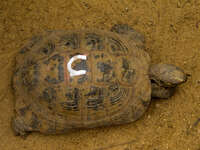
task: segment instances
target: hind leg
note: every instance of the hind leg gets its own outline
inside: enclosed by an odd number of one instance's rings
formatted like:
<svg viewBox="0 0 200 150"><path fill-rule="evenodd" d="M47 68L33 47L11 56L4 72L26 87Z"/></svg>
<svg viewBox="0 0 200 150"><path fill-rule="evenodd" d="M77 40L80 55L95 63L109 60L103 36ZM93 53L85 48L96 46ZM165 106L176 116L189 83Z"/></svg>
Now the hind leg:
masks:
<svg viewBox="0 0 200 150"><path fill-rule="evenodd" d="M23 119L19 117L12 117L11 124L11 126L13 130L15 135L18 136L26 137L31 130L30 126L29 126L26 124L25 124Z"/></svg>
<svg viewBox="0 0 200 150"><path fill-rule="evenodd" d="M11 124L11 126L13 130L15 135L25 136L29 133L33 131L38 131L40 126L40 122L37 116L34 112L31 111L31 106L26 106L15 110L15 115L16 116L12 117Z"/></svg>

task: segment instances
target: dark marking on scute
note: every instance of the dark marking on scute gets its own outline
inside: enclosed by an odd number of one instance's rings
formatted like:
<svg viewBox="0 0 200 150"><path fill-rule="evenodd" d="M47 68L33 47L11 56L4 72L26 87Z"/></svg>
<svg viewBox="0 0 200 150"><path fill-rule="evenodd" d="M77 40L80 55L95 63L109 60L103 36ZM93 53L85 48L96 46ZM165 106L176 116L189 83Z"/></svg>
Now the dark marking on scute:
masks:
<svg viewBox="0 0 200 150"><path fill-rule="evenodd" d="M78 111L79 109L79 102L81 98L80 96L80 92L78 88L76 88L68 90L66 94L65 93L66 101L61 103L60 103L63 109L67 110Z"/></svg>
<svg viewBox="0 0 200 150"><path fill-rule="evenodd" d="M54 108L50 105L48 105L48 109L51 110Z"/></svg>
<svg viewBox="0 0 200 150"><path fill-rule="evenodd" d="M43 54L48 55L52 54L55 49L55 44L53 42L49 41L48 42L44 47L40 48L40 50Z"/></svg>
<svg viewBox="0 0 200 150"><path fill-rule="evenodd" d="M50 76L46 76L45 81L46 81L52 84L56 84L61 83L55 78L51 78Z"/></svg>
<svg viewBox="0 0 200 150"><path fill-rule="evenodd" d="M128 70L129 68L129 64L127 60L123 58L123 65L122 66L124 70Z"/></svg>
<svg viewBox="0 0 200 150"><path fill-rule="evenodd" d="M88 76L87 75L83 75L78 79L78 83L81 84L88 80Z"/></svg>
<svg viewBox="0 0 200 150"><path fill-rule="evenodd" d="M38 42L42 40L42 36L33 36L31 39L31 43L33 43L29 46L32 47Z"/></svg>
<svg viewBox="0 0 200 150"><path fill-rule="evenodd" d="M19 109L19 111L20 115L25 116L26 112L30 109L30 105L27 106Z"/></svg>
<svg viewBox="0 0 200 150"><path fill-rule="evenodd" d="M93 87L91 87L89 92L86 94L85 95L86 99L87 97L87 105L88 109L99 110L99 109L103 109L104 107L103 102L106 95L106 91L105 88Z"/></svg>
<svg viewBox="0 0 200 150"><path fill-rule="evenodd" d="M73 82L73 78L69 78L69 82L72 83Z"/></svg>
<svg viewBox="0 0 200 150"><path fill-rule="evenodd" d="M110 73L110 72L113 68L109 63L99 62L97 64L97 68L101 70L100 71L106 74Z"/></svg>
<svg viewBox="0 0 200 150"><path fill-rule="evenodd" d="M30 51L31 48L37 43L41 40L42 40L42 36L33 36L27 45L21 49L19 53L21 54L25 54L26 52Z"/></svg>
<svg viewBox="0 0 200 150"><path fill-rule="evenodd" d="M24 68L26 68L35 64L36 64L36 62L30 59L25 59L24 64Z"/></svg>
<svg viewBox="0 0 200 150"><path fill-rule="evenodd" d="M110 81L116 77L116 76L115 72L111 72L113 73L107 74L104 73L102 78L101 79L97 79L97 82L112 82Z"/></svg>
<svg viewBox="0 0 200 150"><path fill-rule="evenodd" d="M22 82L26 87L28 90L29 91L30 91L37 86L40 73L39 70L40 66L38 64L34 64L33 67L33 74L29 74L31 70L31 68L27 67L23 67L21 70L21 76ZM31 75L31 79L30 77Z"/></svg>
<svg viewBox="0 0 200 150"><path fill-rule="evenodd" d="M56 90L52 87L47 87L49 88L45 88L45 89L42 93L42 100L43 98L46 102L51 103L55 101L56 99Z"/></svg>
<svg viewBox="0 0 200 150"><path fill-rule="evenodd" d="M95 55L94 58L96 59L100 58L100 55Z"/></svg>
<svg viewBox="0 0 200 150"><path fill-rule="evenodd" d="M122 67L123 68L122 75L122 80L124 80L129 83L131 83L135 74L135 70L130 68L129 63L126 59L123 58Z"/></svg>
<svg viewBox="0 0 200 150"><path fill-rule="evenodd" d="M41 50L44 54L48 54L48 48L44 47L46 48L42 48L42 50Z"/></svg>
<svg viewBox="0 0 200 150"><path fill-rule="evenodd" d="M21 70L20 68L18 72L22 74L19 75L21 75L21 79L24 79L25 75L26 77L27 71L27 69L26 71L27 67L22 67ZM23 80L23 81L24 81L25 80ZM25 84L25 83L24 82L24 84Z"/></svg>
<svg viewBox="0 0 200 150"><path fill-rule="evenodd" d="M37 116L34 112L32 112L31 123L31 125L30 126L34 129L38 129L40 125L40 123Z"/></svg>
<svg viewBox="0 0 200 150"><path fill-rule="evenodd" d="M110 85L108 89L109 89L109 95L111 104L113 105L117 103L121 100L123 100L123 99L127 93L128 91L128 90L124 88L120 88L119 84L117 83L112 83L114 84Z"/></svg>
<svg viewBox="0 0 200 150"><path fill-rule="evenodd" d="M104 58L104 53L100 53L102 54L95 55L94 58L96 59L100 58Z"/></svg>
<svg viewBox="0 0 200 150"><path fill-rule="evenodd" d="M58 76L57 80L56 78L53 78L48 75L45 77L45 80L50 83L55 84L56 84L60 83L64 81L64 66L63 68L64 62L64 57L59 55L60 54L57 54L53 56L47 60L43 62L44 64L49 65L51 60L55 61L56 59L59 63L58 66L54 67L56 66L52 66L51 69L52 72L54 69L58 69Z"/></svg>
<svg viewBox="0 0 200 150"><path fill-rule="evenodd" d="M20 72L20 68L16 66L16 67L13 73L14 76L18 76ZM13 80L12 78L12 82L13 84Z"/></svg>
<svg viewBox="0 0 200 150"><path fill-rule="evenodd" d="M21 54L25 54L27 52L31 50L27 47L23 47L20 51L19 53Z"/></svg>
<svg viewBox="0 0 200 150"><path fill-rule="evenodd" d="M100 50L104 49L105 45L104 47L104 41L100 35L93 33L87 33L85 36L86 41L86 45L90 47L90 50Z"/></svg>
<svg viewBox="0 0 200 150"><path fill-rule="evenodd" d="M130 40L132 40L132 42L135 42L137 47L140 48L142 48L143 50L144 46L145 40L144 36L140 33L138 32L134 29L126 24L118 24L114 25L111 29L112 32L115 32L119 34L127 35Z"/></svg>
<svg viewBox="0 0 200 150"><path fill-rule="evenodd" d="M118 125L127 123L131 122L130 117L129 117L131 112L127 110L125 112L121 113L122 114L118 117L116 117L113 121L116 123L114 124L118 124Z"/></svg>
<svg viewBox="0 0 200 150"><path fill-rule="evenodd" d="M52 71L56 68L56 64L53 64L51 68L49 69Z"/></svg>
<svg viewBox="0 0 200 150"><path fill-rule="evenodd" d="M97 79L97 82L111 82L111 80L115 78L116 74L115 75L115 70L112 68L114 68L112 63L109 61L105 62L99 62L97 63L97 67L100 71L101 73L102 71L102 77L99 79Z"/></svg>
<svg viewBox="0 0 200 150"><path fill-rule="evenodd" d="M128 71L126 75L126 79L130 82L132 81L132 79L131 81L132 77L135 73L134 69L133 71Z"/></svg>
<svg viewBox="0 0 200 150"><path fill-rule="evenodd" d="M80 60L80 62L74 62L75 65L74 65L73 69L76 70L84 70L88 71L88 66L85 60Z"/></svg>
<svg viewBox="0 0 200 150"><path fill-rule="evenodd" d="M111 37L107 39L110 41L108 42L110 43L108 43L112 51L112 53L118 56L119 55L122 53L122 54L126 54L128 52L128 48L118 39L116 39L112 37Z"/></svg>
<svg viewBox="0 0 200 150"><path fill-rule="evenodd" d="M134 29L130 27L126 24L115 24L111 29L112 32L115 32L119 34L126 34L130 32L130 31L134 31Z"/></svg>
<svg viewBox="0 0 200 150"><path fill-rule="evenodd" d="M39 69L40 68L38 64L35 64L34 67L34 71L32 83L32 86L36 86L38 82L39 74L40 74Z"/></svg>
<svg viewBox="0 0 200 150"><path fill-rule="evenodd" d="M64 45L67 47L69 47L73 49L76 49L80 47L80 39L78 34L74 33L70 34L68 34L61 37L61 42L64 42Z"/></svg>
<svg viewBox="0 0 200 150"><path fill-rule="evenodd" d="M60 82L64 81L64 66L63 68L64 63L63 65L64 62L60 62L58 68L59 71L58 78Z"/></svg>

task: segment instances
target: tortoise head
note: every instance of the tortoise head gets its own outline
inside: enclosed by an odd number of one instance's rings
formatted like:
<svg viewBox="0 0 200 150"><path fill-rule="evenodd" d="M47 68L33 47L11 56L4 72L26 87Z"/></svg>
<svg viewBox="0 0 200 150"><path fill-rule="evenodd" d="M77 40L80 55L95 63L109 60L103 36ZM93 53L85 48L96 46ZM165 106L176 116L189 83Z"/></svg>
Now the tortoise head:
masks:
<svg viewBox="0 0 200 150"><path fill-rule="evenodd" d="M170 64L155 64L150 66L149 75L152 85L152 97L164 98L168 98L173 95L175 87L187 81L187 76L182 69Z"/></svg>

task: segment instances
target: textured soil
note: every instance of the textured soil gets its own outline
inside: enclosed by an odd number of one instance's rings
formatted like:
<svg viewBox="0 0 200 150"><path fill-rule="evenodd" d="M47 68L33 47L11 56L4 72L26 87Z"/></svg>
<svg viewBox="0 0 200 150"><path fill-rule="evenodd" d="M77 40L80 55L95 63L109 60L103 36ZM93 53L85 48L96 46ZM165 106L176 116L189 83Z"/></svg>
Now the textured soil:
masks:
<svg viewBox="0 0 200 150"><path fill-rule="evenodd" d="M0 3L0 99L0 149L3 150L99 150L194 150L200 150L200 52L200 2L197 0L129 0L124 1L118 0L56 0L37 0L39 1L29 0L24 1L16 0L1 0ZM153 100L146 114L137 122L126 125L86 130L80 130L63 135L46 136L37 133L33 133L25 139L14 136L10 126L10 121L13 114L13 109L14 101L11 86L11 78L13 70L13 61L16 54L32 35L48 30L64 30L86 28L97 28L109 30L115 23L126 23L137 30L144 34L146 38L146 48L152 58L153 63L163 62L177 65L185 70L190 76L186 83L178 87L174 96L168 100Z"/></svg>

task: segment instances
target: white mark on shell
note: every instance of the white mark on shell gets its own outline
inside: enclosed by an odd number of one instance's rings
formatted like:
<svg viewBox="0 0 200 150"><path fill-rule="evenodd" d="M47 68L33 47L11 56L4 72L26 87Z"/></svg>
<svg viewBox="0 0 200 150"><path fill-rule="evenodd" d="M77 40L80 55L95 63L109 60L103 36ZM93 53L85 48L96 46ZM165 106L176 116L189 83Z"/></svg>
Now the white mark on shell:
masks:
<svg viewBox="0 0 200 150"><path fill-rule="evenodd" d="M88 71L84 70L77 70L79 71L72 69L72 63L76 60L78 59L85 60L87 59L87 56L85 55L76 55L72 57L69 61L67 65L67 68L69 72L71 77L76 76L87 74L85 73Z"/></svg>

